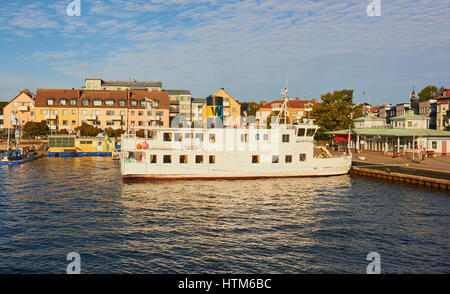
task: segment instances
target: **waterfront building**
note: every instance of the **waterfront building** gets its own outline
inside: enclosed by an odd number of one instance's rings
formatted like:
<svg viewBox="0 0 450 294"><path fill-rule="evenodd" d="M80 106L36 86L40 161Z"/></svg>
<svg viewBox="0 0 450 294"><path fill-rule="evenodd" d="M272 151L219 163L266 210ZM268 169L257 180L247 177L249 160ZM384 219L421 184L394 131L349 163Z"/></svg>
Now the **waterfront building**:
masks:
<svg viewBox="0 0 450 294"><path fill-rule="evenodd" d="M22 91L7 104L3 109L3 118L2 129L12 129L15 127L23 127L27 122L34 121L35 113L35 98L33 94L27 89Z"/></svg>
<svg viewBox="0 0 450 294"><path fill-rule="evenodd" d="M437 130L429 129L429 118L414 114L410 109L406 114L392 118L392 125L384 128L373 127L365 128L355 128L350 131L350 148L364 152L380 152L391 156L394 152L398 154L410 154L419 152L423 149L438 155L445 155L450 152L450 132ZM342 142L347 145L349 130L331 131L327 133L333 135L333 141ZM360 120L355 118L355 125Z"/></svg>
<svg viewBox="0 0 450 294"><path fill-rule="evenodd" d="M312 109L314 105L318 104L315 98L311 100L300 100L298 97L294 100L290 99L287 103L288 121L293 122L293 121L302 119L304 117L308 117L308 113L313 110ZM283 104L283 100L276 100L271 102L263 104L257 112L256 119L261 126L266 126L267 124L268 117L274 115L275 112L280 112Z"/></svg>
<svg viewBox="0 0 450 294"><path fill-rule="evenodd" d="M180 122L185 126L190 126L191 122L191 90L175 90L165 89L164 91L168 92L170 108L169 113L169 120L170 126L179 127ZM172 125L172 123L175 118L179 121Z"/></svg>
<svg viewBox="0 0 450 294"><path fill-rule="evenodd" d="M160 91L96 90L88 90L42 89L38 89L36 95L36 116L35 120L38 122L45 122L53 132L64 129L68 131L73 131L84 123L92 125L102 129L108 128L128 130L136 127L147 126L169 126L169 105L167 92Z"/></svg>
<svg viewBox="0 0 450 294"><path fill-rule="evenodd" d="M85 78L85 85L82 90L114 90L145 91L162 91L162 83L159 81L136 81L135 79L127 81L119 80L104 80L97 78Z"/></svg>
<svg viewBox="0 0 450 294"><path fill-rule="evenodd" d="M215 104L207 105L208 100L203 104L202 111L202 121L204 126L208 125L207 120L213 117L219 117L222 119L222 123L223 127L229 127L236 128L241 125L241 107L239 103L230 95L222 88L212 96L210 100L215 102L221 101L219 105ZM217 109L218 105L222 110L220 111Z"/></svg>
<svg viewBox="0 0 450 294"><path fill-rule="evenodd" d="M71 157L94 156L110 156L115 150L116 138L108 138L112 142L108 145L105 141L103 134L99 134L96 138L89 138L77 137L73 135L61 135L49 136L49 145L48 156L53 157Z"/></svg>
<svg viewBox="0 0 450 294"><path fill-rule="evenodd" d="M437 108L437 100L435 99L430 99L418 102L418 113L420 116L424 116L429 118L429 128L432 129L436 129Z"/></svg>
<svg viewBox="0 0 450 294"><path fill-rule="evenodd" d="M191 123L193 123L195 127L201 127L202 125L203 110L203 106L206 102L206 98L191 98Z"/></svg>
<svg viewBox="0 0 450 294"><path fill-rule="evenodd" d="M439 94L436 98L437 102L436 119L436 129L441 130L443 130L450 127L450 121L449 117L450 107L449 109L450 103L450 89L442 89Z"/></svg>
<svg viewBox="0 0 450 294"><path fill-rule="evenodd" d="M376 117L373 113L369 112L367 113L361 117L357 118L353 120L354 122L355 128L385 128L386 126L386 122L384 118Z"/></svg>

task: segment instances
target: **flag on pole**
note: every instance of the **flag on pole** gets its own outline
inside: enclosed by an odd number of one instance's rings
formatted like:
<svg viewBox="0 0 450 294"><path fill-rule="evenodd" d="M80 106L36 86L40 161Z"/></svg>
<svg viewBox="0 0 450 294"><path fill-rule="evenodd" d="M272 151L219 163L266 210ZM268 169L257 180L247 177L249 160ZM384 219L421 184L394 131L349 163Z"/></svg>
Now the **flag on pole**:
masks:
<svg viewBox="0 0 450 294"><path fill-rule="evenodd" d="M104 141L107 147L107 151L109 151L110 145L112 145L113 144L111 140L107 134L105 130L104 131ZM114 150L115 152L115 148L114 146Z"/></svg>

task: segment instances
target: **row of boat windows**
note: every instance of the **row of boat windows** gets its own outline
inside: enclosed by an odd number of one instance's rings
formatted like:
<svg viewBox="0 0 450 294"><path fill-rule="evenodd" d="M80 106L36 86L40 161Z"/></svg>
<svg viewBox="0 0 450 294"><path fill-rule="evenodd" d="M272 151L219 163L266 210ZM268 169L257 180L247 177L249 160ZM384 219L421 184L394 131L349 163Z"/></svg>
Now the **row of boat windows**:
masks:
<svg viewBox="0 0 450 294"><path fill-rule="evenodd" d="M201 164L205 163L204 159L207 156L201 155L195 155L195 164ZM179 164L188 164L188 155L179 155ZM172 155L163 155L163 163L172 163ZM293 155L285 155L284 160L285 163L293 163ZM150 163L156 164L158 161L158 155L150 155ZM256 164L260 162L260 155L252 155L252 163ZM216 161L215 155L208 155L208 160L209 164L214 164ZM279 163L280 159L280 155L272 155L272 163ZM306 161L306 154L302 152L299 156L299 161L302 162ZM138 155L140 157L136 160L143 161L142 155ZM133 158L135 156L132 154L130 154L129 159Z"/></svg>
<svg viewBox="0 0 450 294"><path fill-rule="evenodd" d="M163 133L163 141L168 142L174 141L175 142L182 142L184 137L184 139L192 139L194 138L200 140L198 141L203 141L204 139L204 134L202 133L195 133L195 135L192 133ZM261 140L268 141L270 135L266 134L255 134L255 138L256 142ZM289 134L283 134L282 137L282 141L283 143L287 143L291 140ZM241 134L241 142L248 142L249 138L249 134ZM216 140L216 135L214 134L209 134L209 142L213 144Z"/></svg>

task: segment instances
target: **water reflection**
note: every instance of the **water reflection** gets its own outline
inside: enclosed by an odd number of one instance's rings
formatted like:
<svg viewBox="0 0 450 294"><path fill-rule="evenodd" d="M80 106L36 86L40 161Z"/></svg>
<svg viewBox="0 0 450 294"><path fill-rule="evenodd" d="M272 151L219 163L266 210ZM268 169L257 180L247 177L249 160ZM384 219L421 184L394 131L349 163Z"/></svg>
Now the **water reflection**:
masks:
<svg viewBox="0 0 450 294"><path fill-rule="evenodd" d="M364 273L367 265L365 257L369 251L377 251L382 255L382 272L432 272L449 273L450 263L446 257L449 251L449 199L446 194L401 186L379 184L369 180L347 176L318 178L280 179L229 181L192 181L123 183L120 178L118 163L108 158L47 158L28 163L20 167L2 167L0 182L2 189L0 193L0 272L39 272L62 273L65 269L67 252L78 251L82 257L82 272L185 273Z"/></svg>

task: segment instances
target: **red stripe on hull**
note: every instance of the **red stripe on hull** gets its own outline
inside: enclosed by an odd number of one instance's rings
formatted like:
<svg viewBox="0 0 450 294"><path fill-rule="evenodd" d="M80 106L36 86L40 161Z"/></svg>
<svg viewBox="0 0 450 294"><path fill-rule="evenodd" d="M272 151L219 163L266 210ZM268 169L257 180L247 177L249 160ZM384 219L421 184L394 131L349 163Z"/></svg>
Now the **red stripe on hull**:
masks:
<svg viewBox="0 0 450 294"><path fill-rule="evenodd" d="M326 177L343 175L345 174L333 174L331 175L307 175L285 176L246 176L238 177L234 176L226 177L197 177L193 176L181 177L168 177L146 176L130 175L121 177L125 181L133 181L137 180L142 181L156 180L161 181L166 181L189 180L253 180L260 179L283 178L299 178Z"/></svg>

